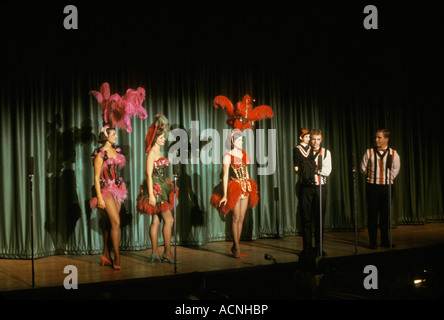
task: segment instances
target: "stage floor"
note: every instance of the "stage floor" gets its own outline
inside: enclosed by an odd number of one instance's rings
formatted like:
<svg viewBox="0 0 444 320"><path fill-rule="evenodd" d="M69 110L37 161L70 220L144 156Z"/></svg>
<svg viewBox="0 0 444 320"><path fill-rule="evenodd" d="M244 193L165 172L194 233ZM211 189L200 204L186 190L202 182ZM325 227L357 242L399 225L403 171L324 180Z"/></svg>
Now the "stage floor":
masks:
<svg viewBox="0 0 444 320"><path fill-rule="evenodd" d="M302 239L298 236L291 236L280 239L262 239L251 241L242 241L241 246L247 257L236 259L230 256L231 242L212 242L198 247L177 247L177 258L180 262L176 267L172 264L164 263L151 263L148 258L152 250L132 251L121 251L122 261L122 270L114 270L110 267L102 267L100 261L100 255L56 255L34 260L35 276L35 288L32 287L31 260L0 259L0 295L46 288L59 288L64 290L64 281L68 274L64 273L65 266L71 265L76 267L78 272L78 289L100 283L110 283L117 284L124 281L138 281L150 279L158 281L203 273L243 270L274 265L286 265L298 262L301 251ZM444 243L444 223L429 223L421 226L399 226L393 229L393 241L397 246L392 250L396 252L409 249L433 246ZM355 250L355 232L330 232L325 234L324 249L328 255L325 260L354 256L388 252L387 248L379 248L375 250L368 249L368 242L367 229L358 233L358 241L357 254ZM264 254L270 254L276 261L271 261L264 258Z"/></svg>

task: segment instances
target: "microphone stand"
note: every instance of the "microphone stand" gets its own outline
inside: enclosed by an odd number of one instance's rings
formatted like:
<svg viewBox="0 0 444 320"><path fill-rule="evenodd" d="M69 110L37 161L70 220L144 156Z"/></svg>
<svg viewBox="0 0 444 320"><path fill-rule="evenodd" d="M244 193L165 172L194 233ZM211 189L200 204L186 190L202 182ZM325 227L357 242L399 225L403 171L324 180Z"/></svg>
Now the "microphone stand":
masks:
<svg viewBox="0 0 444 320"><path fill-rule="evenodd" d="M318 169L317 173L319 177L319 192L320 190L319 199L320 204L319 215L320 215L319 220L320 221L319 228L319 248L320 252L319 255L321 260L323 256L323 228L322 207L322 177L321 173L322 167L322 161L321 164ZM318 157L321 157L321 161L323 160L322 157L323 157L322 152L322 148L320 148L321 150L318 155Z"/></svg>
<svg viewBox="0 0 444 320"><path fill-rule="evenodd" d="M30 185L31 205L31 259L32 283L32 287L35 287L35 281L34 262L34 228L33 199L33 173L31 172L29 173Z"/></svg>
<svg viewBox="0 0 444 320"><path fill-rule="evenodd" d="M356 198L357 200L356 193L356 167L353 167L353 173L354 191L354 212L355 236L355 254L357 254L358 250L358 236L357 217L357 207Z"/></svg>
<svg viewBox="0 0 444 320"><path fill-rule="evenodd" d="M389 199L388 203L389 207L389 213L388 217L389 221L388 222L389 234L390 250L392 250L392 221L391 214L392 216L391 209L391 203L392 183L391 179L392 181L391 175L392 177L392 163L393 159L390 158L392 157L389 157L390 161L390 164L386 164L389 171L389 178L388 185L389 183L388 193ZM388 148L388 152L390 156L390 149L390 148Z"/></svg>
<svg viewBox="0 0 444 320"><path fill-rule="evenodd" d="M174 175L174 273L178 272L177 271L177 261L176 257L177 249L177 239L176 220L176 203L177 185L177 172L175 172Z"/></svg>
<svg viewBox="0 0 444 320"><path fill-rule="evenodd" d="M280 238L279 221L280 220L278 214L278 206L279 196L278 187L276 187L274 188L274 192L275 198L274 196L275 203L276 221L276 228L277 232L276 237L279 238Z"/></svg>
<svg viewBox="0 0 444 320"><path fill-rule="evenodd" d="M319 228L320 228L319 232L321 233L319 235L320 239L320 259L322 259L323 255L323 225L322 212L323 214L322 205L322 177L319 171L320 182L319 185L320 194L319 199L320 197L320 224Z"/></svg>

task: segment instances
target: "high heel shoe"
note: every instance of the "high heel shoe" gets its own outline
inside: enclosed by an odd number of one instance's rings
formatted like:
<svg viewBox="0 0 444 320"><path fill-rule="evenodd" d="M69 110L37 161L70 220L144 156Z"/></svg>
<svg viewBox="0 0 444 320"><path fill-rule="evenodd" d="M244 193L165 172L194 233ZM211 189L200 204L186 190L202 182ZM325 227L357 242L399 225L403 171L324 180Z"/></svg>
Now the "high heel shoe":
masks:
<svg viewBox="0 0 444 320"><path fill-rule="evenodd" d="M231 248L232 254L232 256L237 259L241 258L240 257L240 255L236 255L236 251L234 247Z"/></svg>
<svg viewBox="0 0 444 320"><path fill-rule="evenodd" d="M156 254L152 253L151 252L150 258L151 262L162 262L162 261Z"/></svg>
<svg viewBox="0 0 444 320"><path fill-rule="evenodd" d="M117 265L113 264L113 269L116 270L121 270L121 266L119 265Z"/></svg>
<svg viewBox="0 0 444 320"><path fill-rule="evenodd" d="M119 262L118 266L113 260L113 262L112 266L114 270L121 270L121 267ZM120 258L119 261L120 262Z"/></svg>
<svg viewBox="0 0 444 320"><path fill-rule="evenodd" d="M170 260L166 255L164 252L162 255L162 259L167 261L168 263L172 264L176 263L177 264L181 262L176 260L174 263L174 260Z"/></svg>
<svg viewBox="0 0 444 320"><path fill-rule="evenodd" d="M106 257L102 255L101 258L102 265L103 267L106 263L108 265L112 265L112 262L106 258Z"/></svg>
<svg viewBox="0 0 444 320"><path fill-rule="evenodd" d="M247 254L236 254L236 251L234 247L231 248L232 254L232 256L237 259L242 258L247 256Z"/></svg>

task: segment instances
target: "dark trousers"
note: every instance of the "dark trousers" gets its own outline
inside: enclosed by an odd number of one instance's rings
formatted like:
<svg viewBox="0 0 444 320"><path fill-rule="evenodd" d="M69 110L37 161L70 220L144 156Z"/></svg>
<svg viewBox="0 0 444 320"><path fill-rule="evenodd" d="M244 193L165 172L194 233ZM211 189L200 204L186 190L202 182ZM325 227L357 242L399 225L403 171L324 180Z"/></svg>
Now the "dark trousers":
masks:
<svg viewBox="0 0 444 320"><path fill-rule="evenodd" d="M320 246L320 197L320 186L309 185L307 186L301 186L299 197L300 201L301 223L303 242L303 250L310 249L312 248L312 244L313 224L314 226L315 245L318 250ZM327 191L327 185L322 185L322 236L323 238L324 222L326 209Z"/></svg>
<svg viewBox="0 0 444 320"><path fill-rule="evenodd" d="M389 222L390 204L389 198L390 190L389 185L380 185L367 183L366 187L367 205L367 212L368 220L367 220L370 245L376 245L377 243L378 215L379 217L379 224L381 236L381 245L390 245L388 232L391 222ZM393 195L393 184L391 190L391 195Z"/></svg>

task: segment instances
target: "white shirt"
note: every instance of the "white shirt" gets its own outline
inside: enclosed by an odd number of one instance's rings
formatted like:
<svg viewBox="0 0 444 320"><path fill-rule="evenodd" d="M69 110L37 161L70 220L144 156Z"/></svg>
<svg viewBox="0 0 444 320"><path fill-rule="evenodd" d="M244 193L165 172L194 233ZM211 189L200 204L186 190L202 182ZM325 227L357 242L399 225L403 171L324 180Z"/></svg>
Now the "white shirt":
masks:
<svg viewBox="0 0 444 320"><path fill-rule="evenodd" d="M319 173L320 174L315 174L314 179L315 177L315 184L318 185L321 183L323 185L327 183L327 178L330 174L332 170L331 154L330 151L324 148L321 148L319 153L317 155L314 160L318 166L319 161L319 155L322 155L322 167Z"/></svg>

